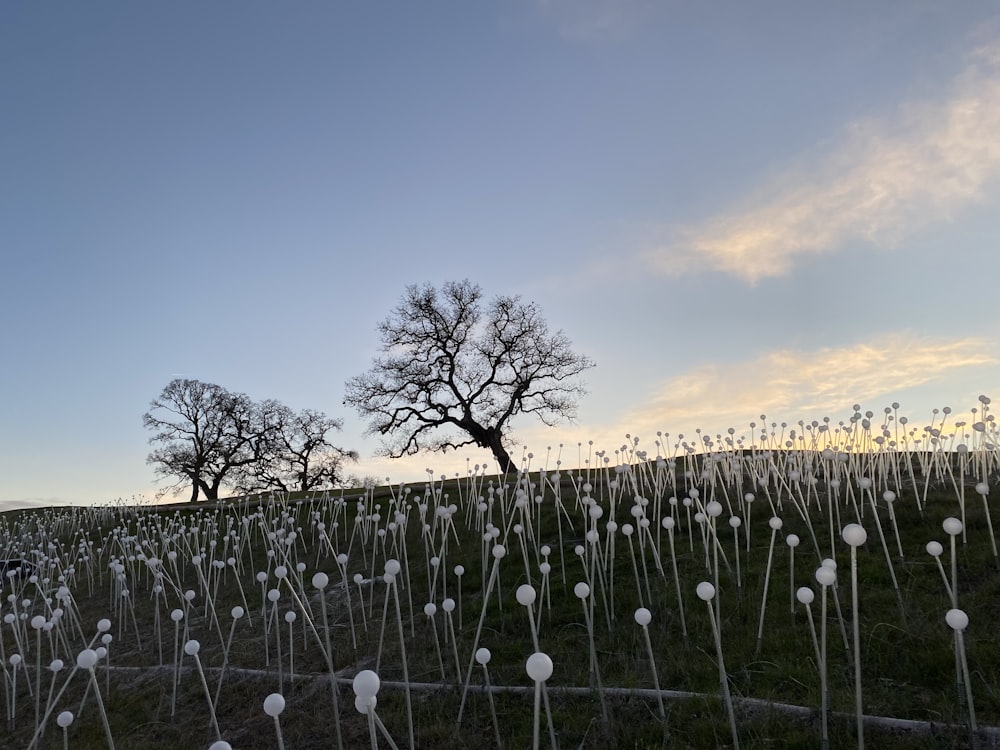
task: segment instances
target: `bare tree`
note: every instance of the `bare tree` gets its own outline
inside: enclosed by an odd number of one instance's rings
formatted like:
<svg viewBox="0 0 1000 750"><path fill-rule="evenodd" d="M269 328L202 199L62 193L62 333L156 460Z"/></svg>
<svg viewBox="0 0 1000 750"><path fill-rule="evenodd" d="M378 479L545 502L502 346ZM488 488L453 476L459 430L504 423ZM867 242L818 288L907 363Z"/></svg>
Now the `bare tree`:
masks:
<svg viewBox="0 0 1000 750"><path fill-rule="evenodd" d="M187 379L175 379L168 384L143 416L143 426L154 431L149 443L161 445L149 454L147 463L152 464L157 475L174 481L163 492L179 492L185 484L191 484L191 502L197 501L202 492L208 500L216 500L223 485L239 469L257 460L262 427L256 405L244 394L230 392L218 385Z"/></svg>
<svg viewBox="0 0 1000 750"><path fill-rule="evenodd" d="M341 485L346 479L344 472L345 465L358 459L358 453L332 445L328 437L330 432L342 430L342 420L329 417L322 412L310 409L295 412L280 402L269 400L258 405L264 427L258 451L258 460L242 469L236 487L247 492L275 489L285 492L332 488Z"/></svg>
<svg viewBox="0 0 1000 750"><path fill-rule="evenodd" d="M595 364L588 357L574 353L564 332L551 333L537 305L513 296L497 296L483 307L481 287L466 281L445 283L440 291L430 285L408 287L399 304L379 326L381 349L367 372L347 380L345 401L369 421L369 433L384 435L383 453L393 458L415 453L424 448L441 451L474 445L491 450L503 472L517 470L503 442L511 419L521 414L533 414L547 425L575 417L577 400L585 392L577 376Z"/></svg>

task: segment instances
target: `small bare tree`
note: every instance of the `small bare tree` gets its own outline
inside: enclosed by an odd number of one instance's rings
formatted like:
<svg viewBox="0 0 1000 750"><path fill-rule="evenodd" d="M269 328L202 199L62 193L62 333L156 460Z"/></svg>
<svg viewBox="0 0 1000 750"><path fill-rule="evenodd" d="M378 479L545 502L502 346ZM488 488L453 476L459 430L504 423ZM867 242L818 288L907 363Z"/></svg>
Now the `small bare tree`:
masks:
<svg viewBox="0 0 1000 750"><path fill-rule="evenodd" d="M335 446L330 442L329 432L342 430L343 420L329 417L321 411L306 409L296 412L278 401L269 400L259 404L262 420L266 426L258 451L259 459L241 470L236 485L239 490L249 492L276 489L284 492L317 490L341 486L347 478L344 472L347 463L357 461L359 453Z"/></svg>
<svg viewBox="0 0 1000 750"><path fill-rule="evenodd" d="M551 333L537 305L513 296L497 296L484 307L480 287L467 281L445 283L440 291L430 285L408 287L399 304L379 326L381 349L367 372L347 381L345 401L369 421L369 433L384 435L383 453L391 458L414 454L423 449L440 451L474 445L491 450L503 472L517 470L503 442L511 420L521 414L532 414L548 425L575 417L577 400L585 392L578 376L594 364L588 357L574 353L564 332Z"/></svg>
<svg viewBox="0 0 1000 750"><path fill-rule="evenodd" d="M187 379L175 379L168 384L143 416L143 426L154 431L149 443L161 445L149 454L147 461L159 476L174 481L163 492L180 491L185 484L191 484L191 501L197 501L202 492L208 500L218 499L221 487L236 471L257 459L257 443L261 434L258 408L246 395L229 391L218 385Z"/></svg>

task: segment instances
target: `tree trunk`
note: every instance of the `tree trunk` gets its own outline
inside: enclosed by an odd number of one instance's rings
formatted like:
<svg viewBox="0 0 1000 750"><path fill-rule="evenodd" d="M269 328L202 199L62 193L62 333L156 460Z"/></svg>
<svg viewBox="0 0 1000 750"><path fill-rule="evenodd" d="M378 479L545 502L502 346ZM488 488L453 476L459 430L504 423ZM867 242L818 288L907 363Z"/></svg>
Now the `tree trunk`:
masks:
<svg viewBox="0 0 1000 750"><path fill-rule="evenodd" d="M499 434L490 430L489 441L489 447L498 463L502 474L512 473L516 473L518 469L507 451L502 444Z"/></svg>
<svg viewBox="0 0 1000 750"><path fill-rule="evenodd" d="M506 474L511 472L516 473L518 469L503 445L501 432L499 427L493 426L486 427L467 417L461 421L457 423L460 428L470 435L479 446L490 449L498 463L501 473Z"/></svg>
<svg viewBox="0 0 1000 750"><path fill-rule="evenodd" d="M196 479L192 483L192 492L190 502L197 502L199 498L200 487Z"/></svg>
<svg viewBox="0 0 1000 750"><path fill-rule="evenodd" d="M206 487L205 492L206 500L211 501L217 501L219 498L220 483L217 479L210 487Z"/></svg>

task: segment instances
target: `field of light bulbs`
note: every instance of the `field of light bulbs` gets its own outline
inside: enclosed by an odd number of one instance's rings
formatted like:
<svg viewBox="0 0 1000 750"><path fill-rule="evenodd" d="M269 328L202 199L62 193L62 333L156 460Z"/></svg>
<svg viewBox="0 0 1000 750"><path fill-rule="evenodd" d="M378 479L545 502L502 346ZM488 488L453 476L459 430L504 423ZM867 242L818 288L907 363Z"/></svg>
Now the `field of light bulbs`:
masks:
<svg viewBox="0 0 1000 750"><path fill-rule="evenodd" d="M521 473L497 477L478 467L462 476L306 496L249 497L207 505L77 507L7 513L0 519L5 570L2 627L6 748L222 748L699 747L1000 747L1000 563L991 511L1000 464L996 424L981 398L982 422L948 425L946 413L919 431L901 417L876 426L872 413L843 424L755 427L752 435L640 450L636 439L610 455L583 450L572 470L563 459L525 457Z"/></svg>

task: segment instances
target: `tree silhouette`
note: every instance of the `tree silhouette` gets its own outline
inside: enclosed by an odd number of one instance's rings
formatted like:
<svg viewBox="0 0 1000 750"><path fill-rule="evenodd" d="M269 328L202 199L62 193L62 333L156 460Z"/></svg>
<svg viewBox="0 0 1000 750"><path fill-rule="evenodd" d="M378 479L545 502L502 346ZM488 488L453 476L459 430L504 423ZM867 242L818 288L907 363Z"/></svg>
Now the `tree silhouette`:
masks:
<svg viewBox="0 0 1000 750"><path fill-rule="evenodd" d="M358 461L358 453L335 446L329 440L329 432L342 430L342 420L329 417L321 411L306 409L296 412L280 402L269 400L259 404L263 422L266 426L258 452L260 459L240 469L236 487L244 493L273 489L285 492L314 490L340 486L347 478L344 473L346 463Z"/></svg>
<svg viewBox="0 0 1000 750"><path fill-rule="evenodd" d="M330 431L341 429L342 422L315 410L307 409L297 413L278 401L271 400L255 403L244 394L231 392L220 386L195 380L175 379L168 384L143 416L144 426L154 431L149 443L158 445L147 458L157 475L172 481L161 493L178 492L188 483L191 488L191 501L197 501L202 494L209 500L217 500L223 486L242 493L272 490L288 491L320 489L337 486L344 478L342 473L345 462L357 460L357 453L333 446L326 437Z"/></svg>
<svg viewBox="0 0 1000 750"><path fill-rule="evenodd" d="M258 459L256 444L262 432L258 411L252 401L243 394L230 392L221 386L190 379L174 379L166 386L158 397L151 402L150 409L143 417L144 426L155 431L149 442L162 444L148 455L147 463L152 464L157 475L174 481L163 492L178 490L188 482L191 486L191 502L197 501L202 491L208 500L218 500L220 489L233 472Z"/></svg>
<svg viewBox="0 0 1000 750"><path fill-rule="evenodd" d="M467 281L445 283L439 290L430 285L410 285L388 318L378 325L382 345L368 372L347 380L345 403L354 407L369 423L369 433L384 436L383 453L396 458L426 449L440 451L474 445L491 450L503 472L517 470L503 442L512 418L531 413L547 425L575 417L577 400L585 392L577 376L595 364L587 357L573 352L563 331L551 333L536 303L526 303L516 296L497 296L484 306L480 287Z"/></svg>

